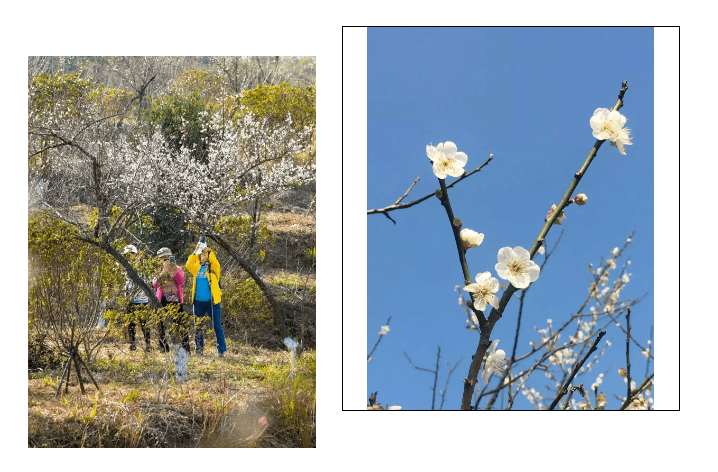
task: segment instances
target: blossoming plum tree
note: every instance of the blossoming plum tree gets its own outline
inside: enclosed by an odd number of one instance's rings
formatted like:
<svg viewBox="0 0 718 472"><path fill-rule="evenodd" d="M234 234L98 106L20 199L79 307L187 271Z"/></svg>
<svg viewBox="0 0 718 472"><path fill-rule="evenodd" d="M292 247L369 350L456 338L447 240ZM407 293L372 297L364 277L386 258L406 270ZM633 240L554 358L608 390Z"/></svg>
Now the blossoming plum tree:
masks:
<svg viewBox="0 0 718 472"><path fill-rule="evenodd" d="M191 123L181 117L176 121L178 134L196 132L203 137L201 154L196 152L197 142L190 140L175 140L152 122L142 120L146 116L138 110L146 95L146 86L136 93L114 90L83 76L81 72L30 75L28 79L29 101L28 137L30 208L71 224L78 229L77 240L100 248L116 259L134 282L141 287L155 308L161 306L153 291L141 278L129 262L118 251L132 235L129 228L144 215L159 207L168 208L180 216L185 224L215 240L249 273L274 308L276 325L283 331L283 318L268 286L217 225L221 219L233 214L259 197L275 196L315 179L315 165L297 156L311 145L314 129L309 126L297 126L289 113L283 116L260 117L243 109L239 95L224 94L218 100L219 113L206 112ZM96 209L96 217L88 219L77 196Z"/></svg>
<svg viewBox="0 0 718 472"><path fill-rule="evenodd" d="M595 394L592 402L582 384L573 385L578 373L585 374L610 345L604 346L593 360L588 358L598 349L598 342L605 334L604 327L613 322L626 333L626 363L630 366L629 344L638 345L645 357L650 359L650 340L647 348L631 337L630 330L630 310L640 299L620 301L620 292L631 279L626 272L629 259L611 285L608 275L617 268L616 260L631 243L631 235L622 248L615 248L597 270L589 263L589 270L593 277L587 299L567 321L557 328L549 318L547 329L537 330L542 342L531 342L531 351L518 356L516 339L511 354L497 348L498 340L490 338L495 325L500 321L508 303L516 296L520 301L516 332L517 340L525 295L533 283L538 282L542 271L553 251L543 251L546 237L552 227L566 218L564 212L571 204L584 205L589 200L585 194L573 194L602 144L607 140L625 155L625 147L632 144L629 129L625 128L626 118L620 112L627 86L624 81L613 109L597 108L590 120L590 125L597 140L558 204L553 204L538 235L527 250L522 246L500 248L494 269L499 277L510 283L503 285L488 271L479 272L473 283L466 258L467 249L479 246L485 235L463 227L461 220L454 215L449 196L449 188L469 175L464 170L469 158L451 141L425 147L440 188L434 194L440 201L446 212L454 239L464 280L464 290L470 294L470 300L460 295L459 304L465 308L467 328L479 331L480 338L464 383L461 410L478 409L480 402L485 399L484 408L492 409L500 391L508 393L508 408L512 407L516 395L520 392L539 409L555 409L563 399L561 408L602 409L606 406L605 394L597 395L603 374L597 378L590 390ZM646 372L645 381L638 387L630 379L630 373L624 371L628 390L622 400L621 410L650 405L647 390L651 387L653 375ZM552 402L546 402L543 393L527 387L529 376L540 369L556 384ZM388 212L411 206L425 200L428 196L414 202L399 204L408 194L411 188L396 203L383 209L369 210L368 214L382 213L389 218ZM498 386L489 389L491 375L499 378ZM626 314L626 328L617 322L617 317ZM524 359L533 365L518 371L518 367ZM447 176L459 177L450 186L445 183ZM576 391L584 398L578 402L571 397ZM534 259L538 253L544 258L540 266ZM482 370L483 389L479 388L478 375ZM561 341L561 336L567 334L569 341ZM504 289L500 298L496 294L500 288Z"/></svg>

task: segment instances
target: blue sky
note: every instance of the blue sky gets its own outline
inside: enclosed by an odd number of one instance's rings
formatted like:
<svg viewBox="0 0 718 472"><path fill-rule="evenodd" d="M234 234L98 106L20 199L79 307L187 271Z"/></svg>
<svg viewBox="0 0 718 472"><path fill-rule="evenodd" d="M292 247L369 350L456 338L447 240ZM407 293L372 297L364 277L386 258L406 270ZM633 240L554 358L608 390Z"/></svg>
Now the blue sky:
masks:
<svg viewBox="0 0 718 472"><path fill-rule="evenodd" d="M472 170L494 153L493 162L449 191L453 210L466 227L485 234L484 244L466 253L471 276L488 270L496 277L497 251L504 246L529 248L539 233L551 204L559 201L594 144L589 121L596 107L612 108L624 79L629 84L622 110L634 138L624 156L605 142L577 190L590 198L585 207L569 206L562 226L554 226L546 239L550 249L564 228L563 238L551 260L527 294L517 352L522 355L538 337L533 327L546 328L546 318L552 318L554 326L566 320L586 298L589 283L588 262L596 265L635 231L632 244L618 261L618 268L630 257L627 271L633 275L620 300L648 295L631 312L632 335L645 346L654 320L654 110L653 29L639 28L368 28L367 39L367 210L391 205L420 177L405 202L422 197L439 187L425 152L426 145L452 141L470 157L465 169ZM379 390L378 402L402 405L403 409L430 409L434 375L414 369L405 358L405 351L417 367L434 368L438 346L442 347L438 389L443 389L450 364L460 361L449 382L444 409L459 408L462 384L478 341L478 332L465 330L466 320L453 287L464 283L446 213L435 197L414 207L390 213L396 225L382 215L367 215L367 290L366 353L374 347L379 329L391 315L391 331L384 337L367 368L366 396ZM625 364L625 334L610 324L605 338L613 343L593 370L582 379L588 387L604 371L603 390L609 393L608 409L619 407L612 393L625 394L625 385L616 371ZM514 297L494 329L492 339L501 339L499 347L511 353L519 302ZM646 363L635 344L631 349L634 378L641 383ZM546 380L539 372L529 384L539 390ZM514 408L534 408L519 394ZM631 54L606 54L602 51L627 51Z"/></svg>

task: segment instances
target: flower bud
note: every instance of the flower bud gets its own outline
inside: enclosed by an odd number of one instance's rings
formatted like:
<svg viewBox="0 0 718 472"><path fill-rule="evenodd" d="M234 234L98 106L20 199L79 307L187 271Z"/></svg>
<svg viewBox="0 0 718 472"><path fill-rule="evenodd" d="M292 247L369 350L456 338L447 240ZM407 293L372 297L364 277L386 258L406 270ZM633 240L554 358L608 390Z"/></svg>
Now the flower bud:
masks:
<svg viewBox="0 0 718 472"><path fill-rule="evenodd" d="M439 189L438 188L435 192L435 196L440 199L443 197L443 192Z"/></svg>
<svg viewBox="0 0 718 472"><path fill-rule="evenodd" d="M574 202L578 205L583 205L587 202L588 198L587 197L585 194L579 194L574 198Z"/></svg>
<svg viewBox="0 0 718 472"><path fill-rule="evenodd" d="M455 227L460 228L462 225L462 223L460 219L455 217L452 222Z"/></svg>
<svg viewBox="0 0 718 472"><path fill-rule="evenodd" d="M464 249L466 250L470 248L476 247L482 243L484 238L484 233L478 233L472 230L468 229L463 229L460 231L460 235Z"/></svg>

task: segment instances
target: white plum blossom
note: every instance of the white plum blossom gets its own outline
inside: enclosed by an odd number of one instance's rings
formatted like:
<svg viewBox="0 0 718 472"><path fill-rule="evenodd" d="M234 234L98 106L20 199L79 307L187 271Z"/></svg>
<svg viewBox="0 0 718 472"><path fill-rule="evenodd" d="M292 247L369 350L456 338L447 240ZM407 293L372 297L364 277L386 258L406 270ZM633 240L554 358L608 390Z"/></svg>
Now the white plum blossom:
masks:
<svg viewBox="0 0 718 472"><path fill-rule="evenodd" d="M529 252L523 248L518 246L514 248L506 247L501 248L498 253L498 263L494 266L499 277L510 281L513 286L519 289L525 289L539 277L540 269L538 265L531 260Z"/></svg>
<svg viewBox="0 0 718 472"><path fill-rule="evenodd" d="M617 256L618 252L619 252L619 248L617 247L615 247L611 252L612 255Z"/></svg>
<svg viewBox="0 0 718 472"><path fill-rule="evenodd" d="M385 326L387 325L381 327L381 331L377 334L381 335L384 335L389 332L389 326Z"/></svg>
<svg viewBox="0 0 718 472"><path fill-rule="evenodd" d="M482 243L484 238L484 233L478 233L470 229L463 229L460 231L460 235L464 249L466 250L470 248L476 247Z"/></svg>
<svg viewBox="0 0 718 472"><path fill-rule="evenodd" d="M487 353L487 357L485 363L484 372L482 376L483 385L487 385L489 379L492 373L499 375L503 374L503 370L505 369L505 354L504 350L496 349L499 341L498 339L493 341Z"/></svg>
<svg viewBox="0 0 718 472"><path fill-rule="evenodd" d="M314 181L315 165L297 165L295 155L304 149L311 135L310 128L295 132L289 115L282 121L270 127L267 121L247 112L234 127L226 124L219 114L213 115L207 124L211 132L207 144L207 152L202 162L196 158L191 148L173 149L160 131L148 138L140 138L134 148L125 145L117 157L124 171L109 185L114 185L131 195L142 195L153 204L164 204L180 210L190 221L201 222L206 215L223 215L235 212L238 204L249 202L258 196L278 196L301 183ZM139 186L145 190L140 193Z"/></svg>
<svg viewBox="0 0 718 472"><path fill-rule="evenodd" d="M444 179L449 175L455 177L461 176L464 172L464 167L469 159L465 153L457 151L457 146L452 142L448 141L444 143L440 143L435 147L431 145L426 145L426 154L433 164L433 171L437 178Z"/></svg>
<svg viewBox="0 0 718 472"><path fill-rule="evenodd" d="M468 292L475 294L474 301L474 307L481 311L485 310L488 304L497 309L499 308L499 299L495 294L499 289L499 283L497 279L491 276L490 272L485 272L477 274L475 283L467 285L464 289Z"/></svg>
<svg viewBox="0 0 718 472"><path fill-rule="evenodd" d="M597 108L590 120L590 124L593 130L593 136L600 140L610 140L611 144L618 147L620 153L625 155L625 145L632 145L630 133L630 129L624 128L627 119L616 110L610 111L605 108Z"/></svg>

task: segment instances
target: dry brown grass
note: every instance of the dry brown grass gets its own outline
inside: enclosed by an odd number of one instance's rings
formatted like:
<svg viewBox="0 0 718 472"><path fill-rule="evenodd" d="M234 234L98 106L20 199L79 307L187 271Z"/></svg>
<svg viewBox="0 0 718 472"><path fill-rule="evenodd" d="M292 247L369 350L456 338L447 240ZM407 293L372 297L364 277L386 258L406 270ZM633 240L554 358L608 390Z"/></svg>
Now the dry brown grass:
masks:
<svg viewBox="0 0 718 472"><path fill-rule="evenodd" d="M93 368L93 373L103 392L98 392L90 382L86 383L87 394L83 396L73 372L68 393L55 400L55 392L62 367L31 374L28 383L28 447L301 447L301 438L286 434L280 421L274 419L270 394L262 384L262 367L270 364L287 362L288 354L246 346L230 348L226 358L221 360L207 348L203 357L191 356L189 363L190 381L175 383L169 375L172 371L170 354L153 351L147 354L141 351L128 351L126 343L114 341L103 348ZM263 416L268 422L266 429L257 422Z"/></svg>

